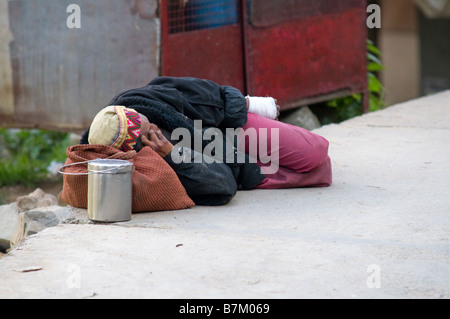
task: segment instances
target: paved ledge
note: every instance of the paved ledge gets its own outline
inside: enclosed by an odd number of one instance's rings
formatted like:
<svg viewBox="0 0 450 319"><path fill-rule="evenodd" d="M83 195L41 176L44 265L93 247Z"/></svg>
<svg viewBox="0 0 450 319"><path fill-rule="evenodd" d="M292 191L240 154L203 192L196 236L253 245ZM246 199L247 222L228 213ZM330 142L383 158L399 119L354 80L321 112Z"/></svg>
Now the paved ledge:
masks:
<svg viewBox="0 0 450 319"><path fill-rule="evenodd" d="M336 125L327 126L315 131L330 140L334 172L334 185L328 188L240 192L230 205L218 208L198 207L183 211L134 215L132 221L115 225L66 224L47 229L27 239L21 246L0 260L0 298L300 298L450 298L450 292L450 134L450 90L442 93L402 104Z"/></svg>

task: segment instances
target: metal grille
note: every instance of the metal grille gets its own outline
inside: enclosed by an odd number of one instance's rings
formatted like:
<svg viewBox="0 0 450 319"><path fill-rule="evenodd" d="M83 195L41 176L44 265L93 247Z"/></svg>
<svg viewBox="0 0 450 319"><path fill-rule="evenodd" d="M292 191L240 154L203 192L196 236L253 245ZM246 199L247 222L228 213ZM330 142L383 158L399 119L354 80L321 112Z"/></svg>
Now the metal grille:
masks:
<svg viewBox="0 0 450 319"><path fill-rule="evenodd" d="M203 29L219 27L239 23L240 19L239 0L168 0L168 16L170 29L170 33L184 32Z"/></svg>

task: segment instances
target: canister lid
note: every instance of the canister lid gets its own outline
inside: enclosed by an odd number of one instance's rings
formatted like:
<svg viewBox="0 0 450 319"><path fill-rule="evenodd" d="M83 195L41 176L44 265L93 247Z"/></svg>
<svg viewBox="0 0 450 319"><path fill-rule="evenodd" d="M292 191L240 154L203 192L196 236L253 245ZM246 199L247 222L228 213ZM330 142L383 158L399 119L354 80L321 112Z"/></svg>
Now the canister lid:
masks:
<svg viewBox="0 0 450 319"><path fill-rule="evenodd" d="M133 167L133 163L129 161L122 160L108 159L96 159L88 163L88 171L92 173L99 173L120 174L132 172Z"/></svg>

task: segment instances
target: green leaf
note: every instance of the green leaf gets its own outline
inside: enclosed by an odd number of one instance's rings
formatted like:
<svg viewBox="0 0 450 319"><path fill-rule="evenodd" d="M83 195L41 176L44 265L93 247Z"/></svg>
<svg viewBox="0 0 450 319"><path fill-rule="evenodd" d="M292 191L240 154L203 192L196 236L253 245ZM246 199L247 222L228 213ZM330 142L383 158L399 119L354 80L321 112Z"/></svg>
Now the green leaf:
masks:
<svg viewBox="0 0 450 319"><path fill-rule="evenodd" d="M373 62L378 64L381 65L382 65L382 62L374 55L370 53L368 53L368 56L367 54L369 62Z"/></svg>
<svg viewBox="0 0 450 319"><path fill-rule="evenodd" d="M377 95L371 94L369 97L369 108L370 112L374 112L380 110L384 105L383 101L376 96Z"/></svg>
<svg viewBox="0 0 450 319"><path fill-rule="evenodd" d="M381 83L378 79L373 73L369 73L368 85L369 87L369 92L381 93L383 90L384 89Z"/></svg>
<svg viewBox="0 0 450 319"><path fill-rule="evenodd" d="M372 41L368 40L370 41L368 41L369 43L367 47L369 52L376 55L376 56L380 56L381 57L382 55L381 51L374 45Z"/></svg>
<svg viewBox="0 0 450 319"><path fill-rule="evenodd" d="M368 65L368 71L371 72L375 72L383 70L385 70L385 67L382 65L377 63L371 62Z"/></svg>

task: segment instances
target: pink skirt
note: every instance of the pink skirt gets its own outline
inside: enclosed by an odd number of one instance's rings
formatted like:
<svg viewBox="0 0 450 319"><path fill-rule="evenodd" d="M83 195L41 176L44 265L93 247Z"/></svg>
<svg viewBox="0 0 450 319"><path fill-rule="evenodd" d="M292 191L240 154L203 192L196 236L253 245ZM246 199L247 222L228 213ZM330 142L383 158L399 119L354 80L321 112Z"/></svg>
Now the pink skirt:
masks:
<svg viewBox="0 0 450 319"><path fill-rule="evenodd" d="M245 147L245 152L257 160L258 165L263 169L269 166L276 169L269 173L265 173L266 179L256 188L263 189L274 189L308 187L326 187L332 185L332 169L330 157L328 155L329 142L324 138L305 129L295 126L277 121L268 119L255 114L249 113L247 122L243 129L245 133L248 130L256 131L256 138L240 137L240 148ZM274 166L275 159L277 162Z"/></svg>

